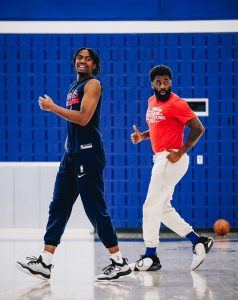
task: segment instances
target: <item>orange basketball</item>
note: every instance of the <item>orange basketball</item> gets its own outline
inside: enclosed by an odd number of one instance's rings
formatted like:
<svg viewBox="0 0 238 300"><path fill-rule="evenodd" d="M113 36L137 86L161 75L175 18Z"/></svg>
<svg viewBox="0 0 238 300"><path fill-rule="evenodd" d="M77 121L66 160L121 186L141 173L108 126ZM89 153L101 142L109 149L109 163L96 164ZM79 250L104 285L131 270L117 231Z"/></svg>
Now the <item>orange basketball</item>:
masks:
<svg viewBox="0 0 238 300"><path fill-rule="evenodd" d="M219 219L214 223L213 228L214 232L218 235L224 235L230 232L230 225L228 221L224 219Z"/></svg>

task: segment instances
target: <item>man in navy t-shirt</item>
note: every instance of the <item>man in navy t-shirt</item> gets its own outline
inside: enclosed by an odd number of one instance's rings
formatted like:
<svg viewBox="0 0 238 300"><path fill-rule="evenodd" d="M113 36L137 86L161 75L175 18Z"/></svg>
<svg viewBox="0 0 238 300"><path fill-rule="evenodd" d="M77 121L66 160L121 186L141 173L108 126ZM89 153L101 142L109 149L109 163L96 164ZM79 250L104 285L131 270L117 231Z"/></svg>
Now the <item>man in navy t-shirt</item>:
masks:
<svg viewBox="0 0 238 300"><path fill-rule="evenodd" d="M77 73L77 79L70 87L67 97L66 108L56 105L49 96L39 97L39 105L42 110L53 112L66 120L68 133L65 145L65 153L62 159L56 178L52 202L50 204L48 221L44 240L45 244L44 251L40 254L38 258L29 258L27 262L17 262L18 269L36 277L43 279L50 279L53 255L60 240L71 213L73 205L79 195L80 195L86 214L97 232L100 239L104 245L109 250L111 263L97 278L97 280L111 280L129 274L131 271L125 258L123 258L118 246L117 237L110 217L108 214L106 204L104 198L104 191L103 170L105 166L105 153L99 123L100 119L101 99L102 87L100 81L94 77L100 72L100 60L96 52L89 48L81 48L76 51L73 60L74 66Z"/></svg>

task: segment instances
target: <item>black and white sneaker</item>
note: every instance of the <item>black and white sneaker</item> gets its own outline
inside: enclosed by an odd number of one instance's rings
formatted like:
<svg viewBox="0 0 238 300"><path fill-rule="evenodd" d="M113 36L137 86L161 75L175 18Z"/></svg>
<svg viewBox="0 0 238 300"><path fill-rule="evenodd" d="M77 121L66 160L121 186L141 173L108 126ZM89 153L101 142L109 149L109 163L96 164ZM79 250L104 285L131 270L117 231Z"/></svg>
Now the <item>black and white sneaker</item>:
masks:
<svg viewBox="0 0 238 300"><path fill-rule="evenodd" d="M213 245L214 241L211 237L201 236L200 236L197 242L193 247L192 249L194 254L193 255L193 259L191 267L191 270L195 270L200 265L201 265L205 258L208 253Z"/></svg>
<svg viewBox="0 0 238 300"><path fill-rule="evenodd" d="M160 261L157 255L148 256L142 255L139 260L134 263L129 264L130 267L132 271L154 271L158 270L162 267L160 263Z"/></svg>
<svg viewBox="0 0 238 300"><path fill-rule="evenodd" d="M96 280L99 281L108 281L118 279L119 277L127 275L131 273L131 270L125 258L123 258L123 263L120 263L122 264L116 262L112 259L110 257L110 259L112 263L108 266L103 269L103 273L97 276Z"/></svg>
<svg viewBox="0 0 238 300"><path fill-rule="evenodd" d="M42 257L40 254L39 258L34 257L27 257L25 258L29 261L27 262L17 262L16 265L19 270L27 274L43 280L49 280L51 275L51 270L53 266L52 264L48 265L45 264L42 259Z"/></svg>

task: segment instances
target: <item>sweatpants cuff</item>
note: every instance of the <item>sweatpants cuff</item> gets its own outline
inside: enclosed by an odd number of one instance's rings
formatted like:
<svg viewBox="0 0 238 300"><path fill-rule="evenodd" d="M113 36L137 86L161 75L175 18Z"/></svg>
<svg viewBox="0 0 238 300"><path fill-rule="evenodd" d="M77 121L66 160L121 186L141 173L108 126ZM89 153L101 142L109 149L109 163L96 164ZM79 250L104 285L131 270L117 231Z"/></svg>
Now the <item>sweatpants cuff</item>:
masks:
<svg viewBox="0 0 238 300"><path fill-rule="evenodd" d="M46 245L53 246L57 247L58 246L60 242L58 243L50 241L44 241L45 246Z"/></svg>
<svg viewBox="0 0 238 300"><path fill-rule="evenodd" d="M159 243L155 243L145 242L146 247L151 248L157 248Z"/></svg>
<svg viewBox="0 0 238 300"><path fill-rule="evenodd" d="M116 241L109 243L108 242L106 243L102 241L101 241L103 244L107 249L110 248L117 246L118 246L118 242L117 241L115 242Z"/></svg>

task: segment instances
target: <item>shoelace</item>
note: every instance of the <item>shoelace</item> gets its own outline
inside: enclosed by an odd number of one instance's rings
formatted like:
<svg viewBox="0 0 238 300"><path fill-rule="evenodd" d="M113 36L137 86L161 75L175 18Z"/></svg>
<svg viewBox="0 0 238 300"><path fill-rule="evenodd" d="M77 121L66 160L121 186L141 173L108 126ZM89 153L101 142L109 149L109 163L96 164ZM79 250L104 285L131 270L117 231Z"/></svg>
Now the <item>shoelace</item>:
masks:
<svg viewBox="0 0 238 300"><path fill-rule="evenodd" d="M107 266L102 269L103 273L107 275L111 273L111 272L114 268L116 264L115 263L111 258L112 263L111 264Z"/></svg>
<svg viewBox="0 0 238 300"><path fill-rule="evenodd" d="M27 257L25 258L30 261L27 263L28 265L33 264L41 263L42 261L42 257L40 261L40 257L38 258L34 256L31 257Z"/></svg>
<svg viewBox="0 0 238 300"><path fill-rule="evenodd" d="M107 275L111 273L111 271L112 271L114 270L116 265L117 265L115 261L112 259L110 259L112 263L104 268L102 269L103 273ZM127 262L128 260L125 258L124 260Z"/></svg>
<svg viewBox="0 0 238 300"><path fill-rule="evenodd" d="M140 255L140 259L135 262L139 264L137 265L140 267L142 267L144 263L143 262L144 255Z"/></svg>
<svg viewBox="0 0 238 300"><path fill-rule="evenodd" d="M45 268L49 268L50 269L54 267L55 266L51 264L47 266L43 261L41 256L38 257L40 258L38 258L34 256L30 257L26 257L27 261L28 260L30 261L26 264L30 265L33 264L37 264L41 263Z"/></svg>
<svg viewBox="0 0 238 300"><path fill-rule="evenodd" d="M141 267L144 265L144 261L142 260L147 256L143 255L140 255L140 259L135 262L138 263L138 266Z"/></svg>

